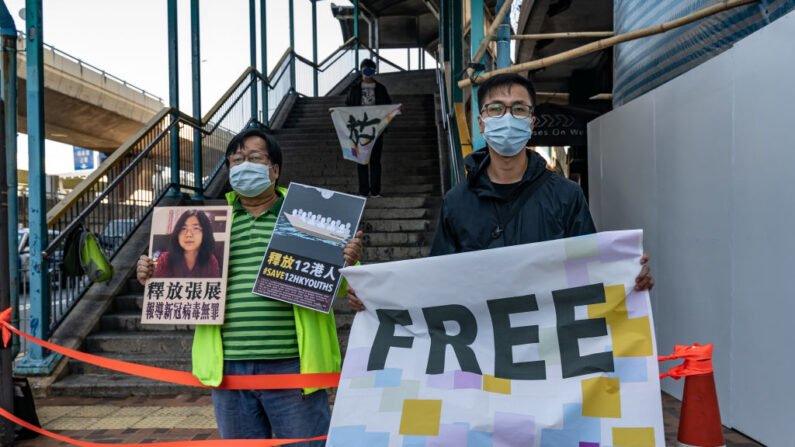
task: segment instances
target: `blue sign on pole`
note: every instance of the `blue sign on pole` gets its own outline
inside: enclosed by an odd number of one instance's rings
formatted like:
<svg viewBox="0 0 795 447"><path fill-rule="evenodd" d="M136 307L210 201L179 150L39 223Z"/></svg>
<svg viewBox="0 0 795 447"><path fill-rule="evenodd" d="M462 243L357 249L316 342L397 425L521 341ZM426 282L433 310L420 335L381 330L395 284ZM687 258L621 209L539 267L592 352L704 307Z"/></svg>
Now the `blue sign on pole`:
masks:
<svg viewBox="0 0 795 447"><path fill-rule="evenodd" d="M73 147L74 153L74 167L75 171L82 170L87 170L94 169L94 151L88 149L77 147Z"/></svg>

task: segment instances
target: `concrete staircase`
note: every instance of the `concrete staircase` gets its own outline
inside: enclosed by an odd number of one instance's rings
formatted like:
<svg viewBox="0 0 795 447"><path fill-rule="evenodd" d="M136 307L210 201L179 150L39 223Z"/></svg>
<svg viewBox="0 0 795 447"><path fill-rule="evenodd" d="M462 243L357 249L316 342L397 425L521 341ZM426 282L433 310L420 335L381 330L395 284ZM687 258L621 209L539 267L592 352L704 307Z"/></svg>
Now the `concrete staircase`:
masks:
<svg viewBox="0 0 795 447"><path fill-rule="evenodd" d="M143 298L143 287L132 277L127 283L124 291L116 297L111 311L103 315L96 330L84 340L82 351L108 358L175 370L190 371L191 365L190 355L192 340L192 327L187 325L143 325L140 320ZM120 398L132 395L210 394L208 389L183 386L131 376L69 359L69 375L51 385L51 394L58 396L104 397Z"/></svg>
<svg viewBox="0 0 795 447"><path fill-rule="evenodd" d="M441 198L441 186L434 96L429 94L401 94L402 90L415 91L418 83L432 81L425 72L406 76L401 88L400 79L392 79L391 95L394 102L403 104L402 113L391 122L385 135L382 157L382 197L368 199L360 227L364 232L364 251L362 263L386 262L427 256L432 242ZM284 152L283 168L280 183L285 185L296 182L354 194L358 193L357 164L343 159L338 140L329 116L329 107L344 105L344 96L318 98L300 98L295 105L283 129L275 132ZM337 300L334 307L341 344L345 349L353 317L346 300Z"/></svg>
<svg viewBox="0 0 795 447"><path fill-rule="evenodd" d="M400 79L393 79L392 99L403 104L403 114L394 119L385 138L382 160L382 197L368 199L361 227L365 231L363 263L376 263L427 256L435 228L441 197L441 187L434 96L427 94L401 94ZM344 105L344 96L318 98L298 98L283 128L275 132L275 136L282 146L284 157L280 185L286 186L292 181L355 194L358 188L356 164L342 159L339 145L328 111L329 107ZM123 292L116 296L111 310L103 316L92 334L85 339L81 350L101 356L170 369L190 371L190 352L192 341L192 328L185 326L141 325L140 320L143 288L134 279L130 279ZM122 397L134 395L207 394L209 390L181 386L125 375L71 360L68 375L51 386L51 394L65 396L102 397ZM334 306L341 346L345 349L353 317L346 300L337 300ZM428 81L428 73L411 74L403 83L406 90L415 91L418 82Z"/></svg>

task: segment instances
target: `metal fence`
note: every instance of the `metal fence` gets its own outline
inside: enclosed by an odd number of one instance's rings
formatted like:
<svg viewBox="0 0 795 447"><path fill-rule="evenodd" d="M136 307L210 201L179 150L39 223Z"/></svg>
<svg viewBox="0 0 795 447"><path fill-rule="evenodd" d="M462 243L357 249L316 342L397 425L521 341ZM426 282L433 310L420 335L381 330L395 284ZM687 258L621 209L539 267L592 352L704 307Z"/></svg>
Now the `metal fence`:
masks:
<svg viewBox="0 0 795 447"><path fill-rule="evenodd" d="M318 87L317 92L319 96L325 96L349 75L357 70L356 63L356 52L353 40L349 40L324 60L317 64ZM314 74L316 65L311 61L294 53L296 68L296 91L302 95L314 96ZM368 58L379 61L379 73L391 73L408 70L407 68L382 57L376 52L364 46L360 46L359 53L359 61Z"/></svg>
<svg viewBox="0 0 795 447"><path fill-rule="evenodd" d="M49 239L46 262L50 303L49 329L53 331L92 283L85 277L66 277L61 269L66 235L81 225L93 233L108 256L112 258L153 208L172 189L171 164L171 140L178 137L179 157L179 189L184 193L200 192L209 184L223 162L225 149L232 137L252 122L251 97L253 85L266 86L260 75L252 70L253 75L237 85L214 110L204 126L198 126L195 121L170 109L164 109L135 137L106 160L80 187L64 197L53 209L48 217ZM19 253L21 261L19 275L20 293L18 305L19 325L23 331L30 332L29 270L26 253ZM194 173L193 135L196 129L202 134L201 178L197 179ZM20 346L22 352L27 352L27 345L23 340Z"/></svg>

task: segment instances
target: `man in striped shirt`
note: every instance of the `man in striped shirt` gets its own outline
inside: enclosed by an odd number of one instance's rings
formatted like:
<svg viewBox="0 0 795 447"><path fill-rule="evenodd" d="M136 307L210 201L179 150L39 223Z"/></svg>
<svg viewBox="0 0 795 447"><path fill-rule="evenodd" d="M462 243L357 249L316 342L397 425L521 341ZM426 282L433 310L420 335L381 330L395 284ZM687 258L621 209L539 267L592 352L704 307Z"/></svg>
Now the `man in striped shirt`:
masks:
<svg viewBox="0 0 795 447"><path fill-rule="evenodd" d="M226 151L226 160L230 169L230 183L234 191L226 195L233 214L224 325L220 326L196 326L193 348L193 374L206 385L218 386L224 375L245 375L338 372L341 362L333 313L325 314L256 295L251 292L286 193L285 189L276 187L282 163L281 149L274 139L260 130L252 127L233 138ZM225 439L267 439L275 435L280 438L308 438L326 435L330 419L329 401L324 390L311 389L261 390L227 390L215 389L212 396L220 435ZM362 254L361 231L344 246L343 252L347 265L355 264ZM137 278L143 283L153 274L153 262L143 255L138 264ZM323 440L301 445L324 445Z"/></svg>

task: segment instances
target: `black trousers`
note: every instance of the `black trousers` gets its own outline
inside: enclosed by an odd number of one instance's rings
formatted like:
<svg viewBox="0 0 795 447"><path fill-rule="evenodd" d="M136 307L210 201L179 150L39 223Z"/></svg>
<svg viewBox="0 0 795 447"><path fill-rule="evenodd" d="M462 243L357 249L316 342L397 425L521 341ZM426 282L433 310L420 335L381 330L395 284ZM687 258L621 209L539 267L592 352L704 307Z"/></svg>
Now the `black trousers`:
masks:
<svg viewBox="0 0 795 447"><path fill-rule="evenodd" d="M365 165L358 164L359 194L363 196L375 195L379 195L381 191L381 156L383 144L383 135L376 140L371 153L369 164Z"/></svg>

